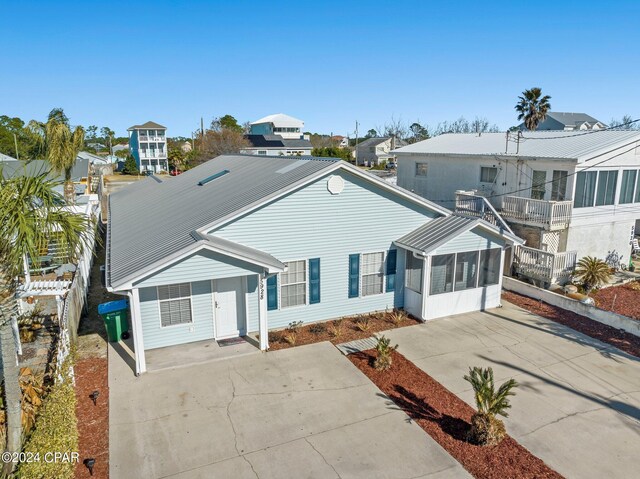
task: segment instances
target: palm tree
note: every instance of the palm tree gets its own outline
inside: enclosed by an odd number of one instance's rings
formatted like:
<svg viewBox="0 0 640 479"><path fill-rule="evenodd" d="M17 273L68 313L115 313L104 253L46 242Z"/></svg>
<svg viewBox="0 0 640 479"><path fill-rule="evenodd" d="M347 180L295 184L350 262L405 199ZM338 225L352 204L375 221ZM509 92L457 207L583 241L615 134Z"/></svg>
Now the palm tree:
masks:
<svg viewBox="0 0 640 479"><path fill-rule="evenodd" d="M530 130L535 130L540 122L542 122L546 117L548 112L551 108L549 101L552 98L548 95L542 96L541 88L535 87L528 90L525 90L522 95L518 97L519 101L515 108L518 113L518 120L524 120L525 127Z"/></svg>
<svg viewBox="0 0 640 479"><path fill-rule="evenodd" d="M89 218L72 213L65 209L64 198L53 189L61 183L48 178L49 171L43 171L28 177L26 170L5 179L0 166L0 353L3 369L7 432L6 451L17 452L21 449L22 432L21 423L21 393L19 383L19 369L12 325L17 319L16 291L28 257L37 268L40 245L46 242L50 236L55 235L61 247L73 252L81 253L85 246L91 226ZM15 464L7 462L4 467L5 473L10 472Z"/></svg>
<svg viewBox="0 0 640 479"><path fill-rule="evenodd" d="M81 126L77 126L72 131L67 117L59 107L50 112L46 124L33 120L29 123L29 127L41 151L56 172L63 173L65 177L64 190L64 196L67 204L73 204L75 199L75 192L71 176L72 169L75 164L77 156L84 146L84 130Z"/></svg>
<svg viewBox="0 0 640 479"><path fill-rule="evenodd" d="M580 259L573 274L573 278L581 282L587 295L594 289L607 282L611 276L609 264L595 257L587 256Z"/></svg>
<svg viewBox="0 0 640 479"><path fill-rule="evenodd" d="M464 379L472 384L477 409L477 413L473 415L469 437L472 442L481 445L494 445L499 443L506 434L504 424L496 418L496 414L508 417L506 410L510 407L508 396L515 395L512 391L518 384L514 379L510 379L501 385L496 392L492 367L486 368L473 367L469 369L469 375L465 375Z"/></svg>

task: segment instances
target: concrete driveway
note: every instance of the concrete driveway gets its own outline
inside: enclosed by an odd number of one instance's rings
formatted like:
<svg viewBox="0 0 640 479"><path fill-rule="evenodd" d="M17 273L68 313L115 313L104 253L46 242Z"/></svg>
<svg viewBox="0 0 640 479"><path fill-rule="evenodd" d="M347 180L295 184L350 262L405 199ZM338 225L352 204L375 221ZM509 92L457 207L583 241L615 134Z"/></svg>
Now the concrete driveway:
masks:
<svg viewBox="0 0 640 479"><path fill-rule="evenodd" d="M508 432L524 446L567 478L621 478L638 477L637 455L640 448L640 360L612 347L563 326L527 312L505 302L503 308L435 320L419 326L399 329L386 333L399 345L399 351L446 387L470 404L474 405L471 389L463 377L469 366L492 366L497 379L515 378L520 384L512 401L510 416L505 421Z"/></svg>
<svg viewBox="0 0 640 479"><path fill-rule="evenodd" d="M131 369L112 346L109 353L110 409L110 466L112 478L261 478L446 478L469 477L466 471L403 413L395 408L372 383L328 342L285 350L255 354L185 367L152 372L137 378L132 375Z"/></svg>

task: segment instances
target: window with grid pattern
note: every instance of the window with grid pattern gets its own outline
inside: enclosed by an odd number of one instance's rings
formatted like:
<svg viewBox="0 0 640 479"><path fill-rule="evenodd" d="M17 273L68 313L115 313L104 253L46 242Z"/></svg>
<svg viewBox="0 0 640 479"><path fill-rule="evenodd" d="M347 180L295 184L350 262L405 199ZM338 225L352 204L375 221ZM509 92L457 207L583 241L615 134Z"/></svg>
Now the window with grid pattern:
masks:
<svg viewBox="0 0 640 479"><path fill-rule="evenodd" d="M384 252L380 252L378 253L372 253L362 254L362 258L360 267L361 273L362 296L380 294L383 292L384 276Z"/></svg>
<svg viewBox="0 0 640 479"><path fill-rule="evenodd" d="M188 323L192 322L191 300L190 302L191 292L190 283L183 283L179 284L159 286L157 287L160 308L161 324L162 327Z"/></svg>
<svg viewBox="0 0 640 479"><path fill-rule="evenodd" d="M285 263L288 271L281 273L281 308L302 305L306 304L307 288L306 260L299 260Z"/></svg>

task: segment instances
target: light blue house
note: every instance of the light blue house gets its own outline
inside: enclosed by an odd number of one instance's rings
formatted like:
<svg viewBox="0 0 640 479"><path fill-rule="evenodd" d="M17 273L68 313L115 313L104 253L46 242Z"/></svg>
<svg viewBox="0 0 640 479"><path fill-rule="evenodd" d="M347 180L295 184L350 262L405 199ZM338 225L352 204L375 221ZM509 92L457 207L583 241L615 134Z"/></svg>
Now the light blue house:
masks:
<svg viewBox="0 0 640 479"><path fill-rule="evenodd" d="M342 161L324 158L261 157L225 154L179 176L165 179L151 177L111 196L107 243L107 283L109 290L129 295L137 374L145 371L144 351L188 342L227 338L258 331L262 350L268 349L268 329L284 327L292 321L315 322L361 313L403 307L417 318L426 319L499 305L504 249L521 240L481 220L453 215L449 210L385 182Z"/></svg>

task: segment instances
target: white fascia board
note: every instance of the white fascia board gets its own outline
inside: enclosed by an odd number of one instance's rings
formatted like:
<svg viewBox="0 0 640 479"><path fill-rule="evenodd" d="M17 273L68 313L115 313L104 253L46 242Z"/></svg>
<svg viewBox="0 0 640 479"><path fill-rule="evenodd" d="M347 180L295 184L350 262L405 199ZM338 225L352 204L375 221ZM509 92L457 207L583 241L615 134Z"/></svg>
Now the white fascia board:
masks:
<svg viewBox="0 0 640 479"><path fill-rule="evenodd" d="M127 277L114 286L107 288L110 292L125 291L130 290L135 287L133 283L141 280L149 276L166 267L176 263L191 255L203 250L207 250L262 267L269 273L274 273L283 272L284 268L271 264L262 263L236 254L232 254L220 248L216 248L211 245L205 240L201 240L167 257L162 259L135 273Z"/></svg>

